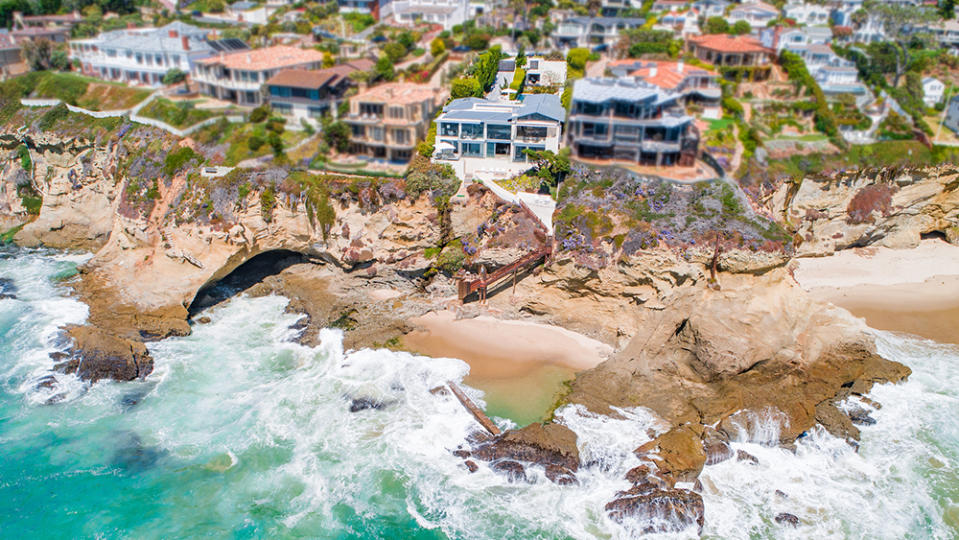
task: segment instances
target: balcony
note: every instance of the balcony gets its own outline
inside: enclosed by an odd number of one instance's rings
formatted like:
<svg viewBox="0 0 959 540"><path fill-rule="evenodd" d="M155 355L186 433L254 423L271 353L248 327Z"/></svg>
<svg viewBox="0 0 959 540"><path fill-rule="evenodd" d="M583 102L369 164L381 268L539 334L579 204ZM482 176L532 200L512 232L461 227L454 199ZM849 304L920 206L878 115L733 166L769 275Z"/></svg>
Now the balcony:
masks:
<svg viewBox="0 0 959 540"><path fill-rule="evenodd" d="M259 82L243 81L234 80L226 77L221 77L209 74L202 73L198 71L194 71L192 79L196 82L204 83L218 87L243 91L258 91L261 87L263 83Z"/></svg>

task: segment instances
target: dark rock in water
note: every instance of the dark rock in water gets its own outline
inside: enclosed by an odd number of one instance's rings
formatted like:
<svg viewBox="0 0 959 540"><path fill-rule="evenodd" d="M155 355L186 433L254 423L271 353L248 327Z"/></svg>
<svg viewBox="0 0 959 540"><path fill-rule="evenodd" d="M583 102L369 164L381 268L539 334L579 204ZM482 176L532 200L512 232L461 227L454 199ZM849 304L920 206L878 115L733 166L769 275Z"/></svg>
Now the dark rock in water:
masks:
<svg viewBox="0 0 959 540"><path fill-rule="evenodd" d="M70 354L66 352L62 351L57 351L49 353L49 357L55 362L59 363L64 361L70 358Z"/></svg>
<svg viewBox="0 0 959 540"><path fill-rule="evenodd" d="M527 479L523 465L515 461L509 460L502 460L500 461L496 461L490 464L492 470L505 474L510 482L526 482Z"/></svg>
<svg viewBox="0 0 959 540"><path fill-rule="evenodd" d="M203 316L197 319L197 323L202 324L208 324L212 322L212 319L208 316Z"/></svg>
<svg viewBox="0 0 959 540"><path fill-rule="evenodd" d="M790 497L786 493L780 490L775 490L774 494L785 499L787 499Z"/></svg>
<svg viewBox="0 0 959 540"><path fill-rule="evenodd" d="M446 386L438 386L429 390L429 392L433 395L441 395L445 396L450 394Z"/></svg>
<svg viewBox="0 0 959 540"><path fill-rule="evenodd" d="M470 460L466 460L464 463L467 469L470 473L474 473L478 470L478 466L474 461Z"/></svg>
<svg viewBox="0 0 959 540"><path fill-rule="evenodd" d="M704 524L704 504L701 496L691 491L682 489L652 489L644 493L620 497L607 504L605 508L611 519L619 523L623 523L628 520L636 520L642 525L641 533L645 534L682 531L693 525L697 526L700 535Z"/></svg>
<svg viewBox="0 0 959 540"><path fill-rule="evenodd" d="M634 450L635 454L646 459L653 459L657 466L659 476L673 484L677 482L690 482L695 480L701 472L706 462L706 453L701 436L696 430L687 425L677 426Z"/></svg>
<svg viewBox="0 0 959 540"><path fill-rule="evenodd" d="M116 449L113 457L113 461L116 466L135 472L143 471L154 466L166 453L158 449L145 446L140 436L132 432L125 432L116 438Z"/></svg>
<svg viewBox="0 0 959 540"><path fill-rule="evenodd" d="M14 283L12 279L6 278L0 278L0 300L5 299L16 299L17 288Z"/></svg>
<svg viewBox="0 0 959 540"><path fill-rule="evenodd" d="M703 439L703 443L706 455L706 465L714 465L731 459L736 455L730 446L728 436L726 433L711 428L704 430Z"/></svg>
<svg viewBox="0 0 959 540"><path fill-rule="evenodd" d="M75 340L70 359L54 368L65 373L75 373L83 380L95 382L101 379L109 379L127 381L146 377L153 369L153 360L143 343L123 339L91 326L72 327L68 334Z"/></svg>
<svg viewBox="0 0 959 540"><path fill-rule="evenodd" d="M141 401L151 392L155 385L151 384L146 384L135 390L124 395L121 399L120 403L124 411L128 411L137 405Z"/></svg>
<svg viewBox="0 0 959 540"><path fill-rule="evenodd" d="M351 402L349 409L350 412L354 413L368 409L381 410L387 407L390 403L381 401L371 398L354 398Z"/></svg>
<svg viewBox="0 0 959 540"><path fill-rule="evenodd" d="M759 460L754 456L742 450L738 450L736 454L736 458L738 462L747 461L753 464L759 464Z"/></svg>
<svg viewBox="0 0 959 540"><path fill-rule="evenodd" d="M66 393L61 393L53 395L44 402L45 405L53 405L62 402L66 397Z"/></svg>
<svg viewBox="0 0 959 540"><path fill-rule="evenodd" d="M659 489L671 489L665 482L654 476L650 476L636 483L627 490L617 492L616 496L620 498L625 497L633 497L647 494Z"/></svg>
<svg viewBox="0 0 959 540"><path fill-rule="evenodd" d="M816 405L815 412L815 420L820 424L831 434L836 437L845 439L848 441L858 441L860 437L860 432L853 424L850 417L837 408L835 404L829 401L825 401Z"/></svg>
<svg viewBox="0 0 959 540"><path fill-rule="evenodd" d="M651 470L649 466L645 465L641 465L634 468L627 472L625 477L630 483L635 484L642 482L651 474Z"/></svg>
<svg viewBox="0 0 959 540"><path fill-rule="evenodd" d="M878 410L882 408L882 404L865 396L859 395L859 400L864 404Z"/></svg>
<svg viewBox="0 0 959 540"><path fill-rule="evenodd" d="M576 434L564 426L557 424L544 424L535 423L518 430L510 430L500 435L474 445L472 455L477 458L492 462L504 460L521 461L546 466L557 465L573 473L577 472L580 464L579 453L576 444Z"/></svg>
<svg viewBox="0 0 959 540"><path fill-rule="evenodd" d="M47 375L38 380L35 386L36 389L51 389L55 388L57 382L55 376L51 375Z"/></svg>
<svg viewBox="0 0 959 540"><path fill-rule="evenodd" d="M577 485L579 484L578 480L573 472L560 465L550 464L545 467L545 476L551 481L559 485Z"/></svg>
<svg viewBox="0 0 959 540"><path fill-rule="evenodd" d="M861 407L854 407L847 413L852 423L856 425L872 425L876 424L876 420L870 416L869 411Z"/></svg>
<svg viewBox="0 0 959 540"><path fill-rule="evenodd" d="M471 456L471 455L470 451L461 449L457 449L459 450L455 450L451 453L455 456L458 457L465 459Z"/></svg>
<svg viewBox="0 0 959 540"><path fill-rule="evenodd" d="M800 521L798 517L792 514L786 513L780 513L773 519L779 524L787 524L796 527L799 525Z"/></svg>

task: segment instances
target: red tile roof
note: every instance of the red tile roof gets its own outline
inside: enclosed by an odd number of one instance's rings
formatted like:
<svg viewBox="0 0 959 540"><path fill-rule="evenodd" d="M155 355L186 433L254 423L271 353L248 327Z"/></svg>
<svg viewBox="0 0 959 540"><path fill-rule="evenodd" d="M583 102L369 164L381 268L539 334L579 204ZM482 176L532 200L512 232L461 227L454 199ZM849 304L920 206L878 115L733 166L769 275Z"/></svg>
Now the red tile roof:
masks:
<svg viewBox="0 0 959 540"><path fill-rule="evenodd" d="M687 64L681 64L678 62L652 62L630 73L633 76L664 89L671 90L676 89L686 78L691 76L710 77L718 77L717 73L700 67Z"/></svg>
<svg viewBox="0 0 959 540"><path fill-rule="evenodd" d="M715 34L711 35L693 36L688 38L688 41L696 46L724 53L750 53L771 52L771 50L765 47L755 38L748 36L734 36L722 34Z"/></svg>
<svg viewBox="0 0 959 540"><path fill-rule="evenodd" d="M288 46L274 46L265 48L241 51L234 53L215 56L200 60L199 63L210 65L220 64L227 68L232 69L255 71L261 71L279 68L292 68L306 64L322 62L324 53L311 49L304 49Z"/></svg>

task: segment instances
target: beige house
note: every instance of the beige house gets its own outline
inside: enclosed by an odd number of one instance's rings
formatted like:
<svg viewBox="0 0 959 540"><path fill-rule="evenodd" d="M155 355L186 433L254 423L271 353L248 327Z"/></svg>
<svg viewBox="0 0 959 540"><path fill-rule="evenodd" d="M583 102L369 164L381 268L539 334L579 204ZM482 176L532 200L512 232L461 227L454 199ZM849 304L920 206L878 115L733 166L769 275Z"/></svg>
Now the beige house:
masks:
<svg viewBox="0 0 959 540"><path fill-rule="evenodd" d="M408 83L389 83L365 90L351 98L349 115L343 119L351 128L350 153L391 161L406 162L412 158L417 143L424 139L442 98L440 91L427 85Z"/></svg>
<svg viewBox="0 0 959 540"><path fill-rule="evenodd" d="M197 62L192 71L192 80L197 83L201 93L219 99L233 102L239 105L254 107L264 103L264 95L261 90L267 82L281 71L293 69L310 70L322 68L323 53L313 49L304 49L288 46L274 46L264 48L212 56Z"/></svg>

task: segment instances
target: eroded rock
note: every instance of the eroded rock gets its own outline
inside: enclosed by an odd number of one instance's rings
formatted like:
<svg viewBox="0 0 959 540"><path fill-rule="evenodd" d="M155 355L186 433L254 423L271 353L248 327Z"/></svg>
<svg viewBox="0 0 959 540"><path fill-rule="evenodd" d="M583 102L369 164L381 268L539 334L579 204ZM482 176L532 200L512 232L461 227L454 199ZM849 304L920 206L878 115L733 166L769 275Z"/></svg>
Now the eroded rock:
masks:
<svg viewBox="0 0 959 540"><path fill-rule="evenodd" d="M74 342L69 360L58 365L57 369L66 373L76 373L81 379L93 382L103 379L126 381L144 378L153 371L153 360L143 343L124 339L92 326L71 327L67 333Z"/></svg>

